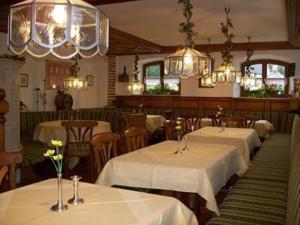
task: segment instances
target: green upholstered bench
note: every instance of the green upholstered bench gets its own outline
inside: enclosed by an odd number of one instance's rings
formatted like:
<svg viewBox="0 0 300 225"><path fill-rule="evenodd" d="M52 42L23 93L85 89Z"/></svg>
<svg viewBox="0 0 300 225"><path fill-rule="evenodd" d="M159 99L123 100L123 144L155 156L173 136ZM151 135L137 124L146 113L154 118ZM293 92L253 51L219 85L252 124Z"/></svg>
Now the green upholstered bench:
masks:
<svg viewBox="0 0 300 225"><path fill-rule="evenodd" d="M230 225L234 224L245 225L300 225L300 117L297 115L294 120L291 137L285 134L274 134L265 142L252 162L252 164L244 176L238 180L223 202L220 207L220 217L214 217L208 221L207 225Z"/></svg>
<svg viewBox="0 0 300 225"><path fill-rule="evenodd" d="M45 146L38 142L30 140L31 139L23 139L21 142L22 148L21 153L23 157L23 161L22 162L21 167L25 167L41 162L45 160L45 158L43 155L43 154L46 150Z"/></svg>

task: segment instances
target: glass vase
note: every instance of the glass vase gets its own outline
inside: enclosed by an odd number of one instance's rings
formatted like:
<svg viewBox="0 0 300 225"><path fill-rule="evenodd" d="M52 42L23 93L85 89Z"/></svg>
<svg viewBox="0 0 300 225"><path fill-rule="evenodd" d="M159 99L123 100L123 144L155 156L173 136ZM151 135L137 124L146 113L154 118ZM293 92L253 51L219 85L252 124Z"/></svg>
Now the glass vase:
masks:
<svg viewBox="0 0 300 225"><path fill-rule="evenodd" d="M64 211L68 209L68 206L67 205L63 203L62 198L62 174L60 173L58 173L57 176L58 193L58 197L57 204L52 206L51 209L53 211L60 212Z"/></svg>
<svg viewBox="0 0 300 225"><path fill-rule="evenodd" d="M177 154L182 154L181 145L180 147L181 143L181 140L180 135L177 135L177 150L173 153L175 154L179 155Z"/></svg>

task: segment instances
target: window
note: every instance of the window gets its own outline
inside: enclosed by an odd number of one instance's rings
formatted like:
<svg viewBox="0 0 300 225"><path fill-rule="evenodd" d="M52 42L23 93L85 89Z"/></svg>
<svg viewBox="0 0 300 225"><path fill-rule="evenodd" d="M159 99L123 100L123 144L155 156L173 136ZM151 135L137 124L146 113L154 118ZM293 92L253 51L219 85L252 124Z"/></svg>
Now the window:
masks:
<svg viewBox="0 0 300 225"><path fill-rule="evenodd" d="M288 95L289 85L289 76L294 75L290 73L292 73L294 65L289 63L277 60L262 60L256 60L250 61L250 67L251 73L255 75L256 79L256 83L255 87L251 87L247 89L241 88L242 96L261 97L285 97ZM241 70L244 76L246 67L246 62L242 64Z"/></svg>
<svg viewBox="0 0 300 225"><path fill-rule="evenodd" d="M149 63L143 65L143 78L145 86L145 93L148 94L154 94L152 95L161 94L179 94L180 92L180 79L177 77L165 77L164 74L164 65L163 61L157 61Z"/></svg>

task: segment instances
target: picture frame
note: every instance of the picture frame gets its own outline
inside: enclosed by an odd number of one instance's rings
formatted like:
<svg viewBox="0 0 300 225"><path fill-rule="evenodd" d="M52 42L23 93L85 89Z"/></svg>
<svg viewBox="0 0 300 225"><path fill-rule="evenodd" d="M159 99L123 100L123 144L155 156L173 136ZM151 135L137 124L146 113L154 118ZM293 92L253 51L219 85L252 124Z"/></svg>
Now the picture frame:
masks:
<svg viewBox="0 0 300 225"><path fill-rule="evenodd" d="M64 88L64 80L71 75L71 73L70 69L72 65L71 63L63 61L60 61L46 60L46 64L45 83L45 89L48 90L63 90Z"/></svg>
<svg viewBox="0 0 300 225"><path fill-rule="evenodd" d="M20 74L20 87L28 87L28 74Z"/></svg>
<svg viewBox="0 0 300 225"><path fill-rule="evenodd" d="M93 75L86 75L87 86L93 86Z"/></svg>

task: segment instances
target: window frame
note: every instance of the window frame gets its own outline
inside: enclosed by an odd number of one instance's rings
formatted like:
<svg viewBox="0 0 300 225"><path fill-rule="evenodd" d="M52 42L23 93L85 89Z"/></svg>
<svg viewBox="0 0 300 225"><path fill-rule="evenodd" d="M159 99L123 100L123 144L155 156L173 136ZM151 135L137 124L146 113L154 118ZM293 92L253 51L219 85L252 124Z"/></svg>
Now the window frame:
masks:
<svg viewBox="0 0 300 225"><path fill-rule="evenodd" d="M146 77L146 71L147 67L155 65L160 65L160 82L161 86L160 90L163 91L165 83L164 82L164 61L162 60L156 60L158 61L154 61L147 63L143 64L143 75L142 73L144 88L144 95L149 95L151 94L147 94L146 87L146 81L145 83ZM179 89L177 92L173 92L169 95L180 95L181 93L181 81L179 77Z"/></svg>
<svg viewBox="0 0 300 225"><path fill-rule="evenodd" d="M284 93L282 94L278 94L272 95L272 97L276 97L285 98L289 96L288 92L289 92L289 68L291 64L291 63L286 62L284 61L272 59L258 59L256 60L252 60L250 61L250 65L261 64L262 66L262 83L266 85L267 75L267 65L269 64L273 64L280 65L285 67L285 77L286 83L284 87ZM243 77L245 74L245 68L247 64L247 62L245 62L241 64L241 73ZM241 86L241 97L249 97L249 96L245 94L245 90L244 87Z"/></svg>

